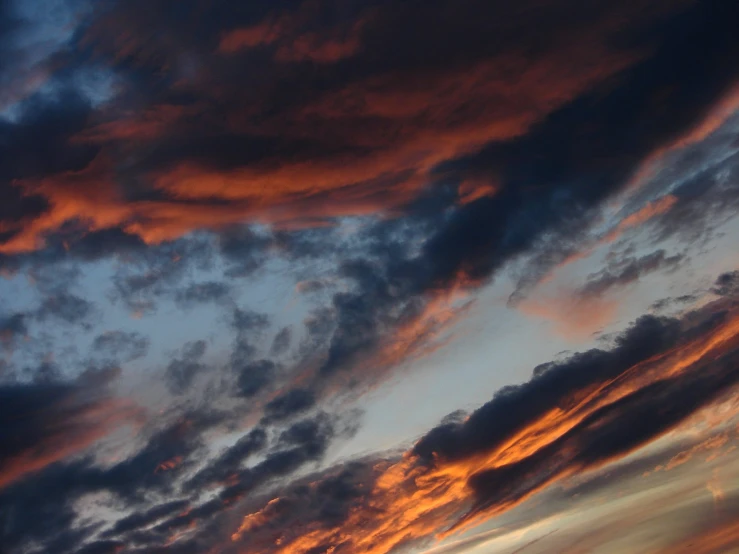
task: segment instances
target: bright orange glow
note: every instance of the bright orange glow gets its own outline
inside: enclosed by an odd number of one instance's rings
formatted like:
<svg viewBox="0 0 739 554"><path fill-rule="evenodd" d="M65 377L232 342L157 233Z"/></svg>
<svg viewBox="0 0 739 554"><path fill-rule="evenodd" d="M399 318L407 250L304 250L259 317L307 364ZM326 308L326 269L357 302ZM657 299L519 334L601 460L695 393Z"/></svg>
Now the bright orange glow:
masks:
<svg viewBox="0 0 739 554"><path fill-rule="evenodd" d="M735 309L728 320L709 336L701 336L629 368L618 376L573 393L569 400L543 414L538 419L488 450L457 461L438 459L434 468L425 468L411 453L394 462L384 462L375 466L378 476L365 505L371 512L361 509L353 510L340 528L324 528L309 525L301 530L282 531L277 540L259 546L260 527L268 526L271 510L278 501L274 500L262 509L247 515L232 538L238 542L243 537L250 537L240 549L243 554L275 552L282 554L303 554L319 547L351 540L353 551L371 554L386 554L399 545L413 539L446 536L470 527L512 508L556 481L573 474L602 466L614 460L608 459L592 467L577 464L575 446L564 448L559 459L530 489L480 510L475 510L460 518L460 514L469 509L473 499L468 483L472 477L480 472L517 463L530 458L560 439L598 410L630 395L648 385L689 372L712 371L706 364L739 346L739 314ZM718 448L725 443L725 437L717 436L702 444L699 449L706 450ZM724 539L730 535L722 532L716 536L717 544L728 544ZM621 458L629 453L623 453L613 458Z"/></svg>

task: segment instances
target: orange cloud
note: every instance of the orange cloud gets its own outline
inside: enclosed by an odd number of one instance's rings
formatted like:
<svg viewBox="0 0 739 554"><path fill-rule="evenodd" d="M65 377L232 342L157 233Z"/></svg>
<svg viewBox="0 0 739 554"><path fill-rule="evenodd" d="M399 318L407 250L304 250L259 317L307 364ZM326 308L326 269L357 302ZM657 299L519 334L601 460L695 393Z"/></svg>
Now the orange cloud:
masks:
<svg viewBox="0 0 739 554"><path fill-rule="evenodd" d="M0 246L1 253L18 253L42 247L44 237L71 220L81 220L92 230L119 226L151 243L174 239L196 229L213 228L244 220L289 227L317 225L337 216L392 212L417 196L436 176L431 173L437 164L475 151L491 141L518 137L555 109L634 62L638 53L612 53L603 38L619 26L617 21L603 21L577 36L559 36L547 52L535 57L514 50L462 66L401 72L395 70L362 78L307 96L302 104L277 110L266 109L273 101L272 84L236 93L221 81L211 82L207 70L189 86L202 101L186 108L163 103L120 113L103 113L72 140L100 146L102 151L86 169L15 182L27 194L41 194L48 199L52 209L25 225L18 234ZM292 59L308 57L327 61L351 54L357 47L355 30L320 41L302 27L304 15L289 23L278 17L254 27L224 35L221 48L231 51L241 45L279 44L278 55ZM277 150L257 161L224 167L175 153L164 163L138 168L137 162L148 157L149 143L166 148L188 136L205 137L237 136L311 146L305 154L294 155ZM117 55L147 58L136 38L120 39ZM462 185L461 203L495 192L490 186ZM132 200L124 193L128 178L120 174L133 174L143 190L152 193ZM222 118L210 114L216 105L228 107ZM105 33L104 21L90 32Z"/></svg>
<svg viewBox="0 0 739 554"><path fill-rule="evenodd" d="M472 180L466 180L460 184L458 191L459 199L458 201L461 206L487 196L493 196L498 192L499 188L497 185L488 181Z"/></svg>
<svg viewBox="0 0 739 554"><path fill-rule="evenodd" d="M375 477L370 489L364 492L362 504L352 509L339 527L327 527L317 522L285 521L279 498L245 516L231 538L242 554L303 554L322 549L340 548L371 554L385 554L418 540L427 541L469 528L513 508L553 483L570 475L604 466L627 455L645 444L641 442L602 458L579 458L577 434L572 434L579 429L590 429L595 432L610 420L593 419L607 407L616 418L624 414L611 410L656 384L722 370L722 356L729 354L739 345L739 314L734 310L728 320L708 336L691 334L689 340L635 364L614 377L571 392L569 398L512 434L482 450L455 460L437 457L432 467L424 466L411 451L395 461L378 462L373 469ZM475 501L473 482L494 469L504 472L518 464L529 464L539 458L543 466L530 465L530 473L520 485L509 492L496 491L497 499L491 503L483 503L470 510ZM731 527L712 534L712 544L725 546L736 539L735 529ZM666 427L651 436L645 442L650 442L670 431ZM721 550L705 549L705 553ZM279 525L270 523L279 519Z"/></svg>
<svg viewBox="0 0 739 554"><path fill-rule="evenodd" d="M230 54L258 47L277 45L274 57L278 62L296 62L309 60L318 63L334 63L354 55L361 47L359 35L367 20L360 19L347 29L324 29L320 32L298 29L304 25L305 14L303 9L294 14L287 13L280 16L270 18L254 26L235 29L224 34L219 44L219 51L223 54Z"/></svg>

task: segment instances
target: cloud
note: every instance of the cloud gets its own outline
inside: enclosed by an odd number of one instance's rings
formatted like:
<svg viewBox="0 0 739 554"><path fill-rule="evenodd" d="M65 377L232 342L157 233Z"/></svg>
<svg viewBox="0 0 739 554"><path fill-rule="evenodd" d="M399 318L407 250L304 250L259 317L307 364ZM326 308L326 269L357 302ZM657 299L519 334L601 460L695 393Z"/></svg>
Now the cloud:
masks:
<svg viewBox="0 0 739 554"><path fill-rule="evenodd" d="M596 274L589 275L586 283L578 290L578 294L585 296L600 296L612 289L626 286L635 282L645 275L661 270L675 271L684 260L684 256L680 254L668 256L664 250L659 250L638 258L630 257L619 260L610 260L608 266Z"/></svg>
<svg viewBox="0 0 739 554"><path fill-rule="evenodd" d="M591 350L551 364L536 373L528 383L503 389L488 403L465 418L446 421L419 440L411 451L400 457L394 455L357 462L353 477L345 484L343 502L335 506L336 519L322 516L322 502L333 500L319 494L321 483L332 483L341 467L329 470L321 477L311 476L305 484L299 482L245 516L233 540L245 552L310 552L330 549L384 553L403 546L427 544L440 530L458 528L509 510L556 480L590 471L623 457L659 438L705 406L726 394L737 384L736 361L737 331L736 312L726 310L726 304L714 304L686 316L684 320L643 316L615 340L611 350ZM278 545L274 533L279 528Z"/></svg>
<svg viewBox="0 0 739 554"><path fill-rule="evenodd" d="M716 294L722 296L736 296L739 291L739 271L735 271L731 272L728 272L721 275L717 278L712 291Z"/></svg>
<svg viewBox="0 0 739 554"><path fill-rule="evenodd" d="M92 345L92 351L96 354L113 357L124 362L129 362L146 356L150 344L150 340L142 334L136 332L114 331L107 331L94 338Z"/></svg>
<svg viewBox="0 0 739 554"><path fill-rule="evenodd" d="M207 349L207 343L203 340L188 342L183 346L182 351L181 358L176 358L170 361L166 368L165 377L169 390L174 394L182 394L190 387L197 376L208 368L202 361Z"/></svg>
<svg viewBox="0 0 739 554"><path fill-rule="evenodd" d="M47 297L42 303L38 310L34 314L39 320L44 321L52 318L56 318L70 324L77 324L85 322L93 311L93 304L85 299L70 293L60 293L53 296Z"/></svg>
<svg viewBox="0 0 739 554"><path fill-rule="evenodd" d="M91 232L117 227L150 243L173 239L201 227L218 228L250 218L256 221L305 224L333 217L403 206L431 179L429 172L438 164L472 152L490 142L514 138L592 86L632 64L641 55L634 49L614 48L608 38L619 33L621 18L638 15L648 21L663 15L663 9L591 8L585 17L572 18L573 6L548 4L529 10L470 2L451 11L441 1L437 9L423 8L418 36L411 42L404 32L420 15L381 4L354 11L309 2L295 12L265 13L262 7L243 11L218 3L194 36L179 19L165 18L163 4L150 5L146 16L132 4L117 4L78 32L78 45L83 53L95 52L97 64L104 60L129 88L117 98L118 107L95 114L93 129L79 129L69 144L96 155L86 166L47 172L42 176L22 176L21 191L37 191L50 208L5 243L6 253L36 248L40 239L71 219L85 220ZM245 63L265 68L261 52L234 52L207 66L204 61L221 41L278 46L274 56L284 61L262 72L264 85L245 89L233 69ZM156 80L164 76L188 90L191 99L176 99L156 92ZM448 36L448 49L431 63L419 53L438 43L438 36ZM495 29L469 25L470 19L495 9ZM326 78L317 79L304 71L303 60L326 66ZM336 62L354 64L351 72L330 74ZM118 146L133 134L141 139L142 148ZM184 20L193 15L191 3L181 6ZM82 65L93 62L81 52L74 61ZM546 51L536 47L543 36L551 46ZM187 43L188 57L180 55ZM530 102L517 101L524 94Z"/></svg>
<svg viewBox="0 0 739 554"><path fill-rule="evenodd" d="M307 389L295 388L277 397L269 402L265 407L265 412L264 421L269 422L285 420L310 409L316 404L316 399L313 392Z"/></svg>
<svg viewBox="0 0 739 554"><path fill-rule="evenodd" d="M194 306L198 304L213 302L222 302L229 299L231 290L228 284L221 282L210 281L199 283L192 283L184 289L175 293L175 302L185 308Z"/></svg>
<svg viewBox="0 0 739 554"><path fill-rule="evenodd" d="M114 537L126 533L148 527L167 517L176 512L181 512L189 506L189 501L175 500L155 506L143 512L133 513L116 521L112 528L105 532L105 536Z"/></svg>
<svg viewBox="0 0 739 554"><path fill-rule="evenodd" d="M440 1L422 3L305 1L268 3L130 0L83 13L63 40L52 40L25 70L15 61L0 70L15 107L0 123L0 268L4 274L33 277L42 301L38 310L10 307L0 321L0 339L16 346L34 320L46 322L33 347L53 356L5 353L45 380L3 386L13 413L0 414L10 436L0 500L0 542L19 552L207 552L224 537L234 539L222 551L380 553L429 544L436 535L505 512L558 480L597 469L656 440L735 385L736 311L731 273L718 279L712 290L721 298L681 318L641 317L606 349L595 349L538 367L529 382L503 390L470 416L450 416L405 452L378 453L324 468L330 446L356 432L356 415L323 413L327 406L347 406L399 370L448 344L481 288L515 267L523 273L510 304L556 322L558 332L578 340L615 320L619 308L611 293L658 271L671 271L688 263L688 250L673 256L661 245L611 256L577 288L553 298L524 297L554 269L603 245L648 228L652 241L705 239L736 211L735 158L726 130L737 77L736 7L720 0L611 3ZM145 421L140 412L106 391L114 372L87 373L85 383L59 384L61 375L143 359L170 310L142 323L152 336L126 331L90 332L89 321L104 300L118 303L138 318L166 303L193 326L201 309L218 310L229 336L188 342L158 364L170 394L161 399L147 374L131 372L124 383L161 410ZM260 314L245 307L275 275L298 292L285 313ZM28 27L0 4L0 61L18 51L17 33ZM90 333L90 359L78 360L73 339L62 352L45 331L69 329ZM80 83L91 72L116 82L108 92ZM136 437L117 442L116 429L130 420L140 426ZM111 520L86 515L100 503L115 513ZM111 288L98 295L99 279L112 273ZM654 175L642 172L655 159L666 162ZM187 394L202 382L202 395Z"/></svg>
<svg viewBox="0 0 739 554"><path fill-rule="evenodd" d="M285 353L290 347L292 339L292 329L289 325L281 329L275 336L269 351L273 356Z"/></svg>
<svg viewBox="0 0 739 554"><path fill-rule="evenodd" d="M11 315L3 317L0 321L0 339L7 345L12 345L15 340L19 337L25 336L28 331L26 322L27 320L27 314L16 313Z"/></svg>
<svg viewBox="0 0 739 554"><path fill-rule="evenodd" d="M274 381L277 367L275 363L270 360L263 359L258 361L249 362L234 368L237 373L236 383L237 387L237 394L247 398L255 396Z"/></svg>
<svg viewBox="0 0 739 554"><path fill-rule="evenodd" d="M264 429L256 428L243 436L232 446L224 451L213 461L195 475L186 486L201 489L211 485L226 483L232 475L242 469L243 463L266 448L267 444L267 435Z"/></svg>
<svg viewBox="0 0 739 554"><path fill-rule="evenodd" d="M0 487L5 487L14 482L36 472L53 463L80 452L122 425L136 424L141 415L134 405L126 401L101 397L99 392L80 385L46 384L3 385L0 394L2 398L3 445L0 455Z"/></svg>

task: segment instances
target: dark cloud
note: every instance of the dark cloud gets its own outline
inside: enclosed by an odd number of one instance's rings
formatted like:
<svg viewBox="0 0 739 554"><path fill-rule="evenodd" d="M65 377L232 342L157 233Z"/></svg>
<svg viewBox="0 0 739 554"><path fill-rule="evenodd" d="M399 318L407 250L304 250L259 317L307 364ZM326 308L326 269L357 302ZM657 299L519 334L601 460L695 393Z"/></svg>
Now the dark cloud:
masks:
<svg viewBox="0 0 739 554"><path fill-rule="evenodd" d="M192 457L197 453L204 452L203 434L223 423L225 415L219 412L194 409L182 415L172 422L149 432L141 449L131 456L105 469L93 468L88 470L87 485L94 490L107 490L128 501L142 502L149 495L155 492L172 495L176 489L176 480L195 467L198 461Z"/></svg>
<svg viewBox="0 0 739 554"><path fill-rule="evenodd" d="M70 137L84 128L91 109L89 103L77 92L68 88L62 88L49 95L34 94L21 105L19 118L12 122L3 119L0 123L0 142L3 146L0 156L0 219L8 226L7 239L13 238L22 225L47 212L50 206L46 198L39 194L27 194L13 182L17 178L48 175L60 171L80 169L90 162L97 149L88 145L74 145L69 142Z"/></svg>
<svg viewBox="0 0 739 554"><path fill-rule="evenodd" d="M274 337L270 350L270 354L274 356L278 356L288 351L290 347L292 339L292 329L289 325L281 329Z"/></svg>
<svg viewBox="0 0 739 554"><path fill-rule="evenodd" d="M119 257L125 259L131 259L148 247L138 236L129 234L119 228L110 228L97 231L87 231L79 222L75 225L69 225L45 236L45 247L41 250L9 255L0 255L0 267L11 272L16 272L22 269L32 268L34 277L39 280L36 285L43 285L47 282L55 289L59 289L59 272L65 262L74 264L70 270L80 273L78 262L93 262L109 257ZM37 274L39 269L43 270L42 274Z"/></svg>
<svg viewBox="0 0 739 554"><path fill-rule="evenodd" d="M240 334L244 333L245 334L252 333L256 334L263 330L268 325L269 320L266 315L251 311L238 308L234 310L231 323L234 329Z"/></svg>
<svg viewBox="0 0 739 554"><path fill-rule="evenodd" d="M83 233L85 234L71 241L67 236L67 251L69 256L85 261L94 261L113 254L124 255L131 255L145 248L145 244L138 236L130 234L116 227Z"/></svg>
<svg viewBox="0 0 739 554"><path fill-rule="evenodd" d="M265 407L264 422L270 422L283 421L312 408L316 403L315 393L308 389L296 388L282 394L269 402Z"/></svg>
<svg viewBox="0 0 739 554"><path fill-rule="evenodd" d="M450 460L471 455L494 444L501 443L540 418L548 411L558 406L566 405L573 392L618 376L641 361L668 350L680 343L681 337L679 320L644 315L623 335L617 339L615 349L608 351L596 349L577 354L563 362L550 364L536 371L534 378L524 385L505 387L498 392L493 400L474 412L464 424L449 424L438 427L430 432L416 444L414 451L424 459L431 460L434 455ZM500 426L491 426L491 421L500 421Z"/></svg>
<svg viewBox="0 0 739 554"><path fill-rule="evenodd" d="M263 360L252 361L238 366L234 366L233 369L236 373L236 395L250 398L255 396L273 382L276 377L277 365L270 360L262 359Z"/></svg>
<svg viewBox="0 0 739 554"><path fill-rule="evenodd" d="M222 255L231 264L225 273L232 277L243 277L251 274L264 265L268 258L268 251L273 242L270 237L258 234L245 225L228 229L219 235L219 248Z"/></svg>
<svg viewBox="0 0 739 554"><path fill-rule="evenodd" d="M243 469L242 464L255 455L261 452L267 445L267 435L264 429L256 428L242 437L232 446L224 451L213 461L195 475L186 486L199 490L207 487L207 486L226 482L231 475Z"/></svg>
<svg viewBox="0 0 739 554"><path fill-rule="evenodd" d="M208 368L202 360L207 350L207 343L203 340L188 342L183 346L181 356L170 361L166 369L165 378L170 392L177 395L182 394L190 387L197 376Z"/></svg>
<svg viewBox="0 0 739 554"><path fill-rule="evenodd" d="M169 19L167 1L157 0L140 9L140 3L115 3L86 20L73 39L75 50L60 60L82 67L104 67L122 82L113 106L98 110L75 136L76 146L102 152L77 180L71 196L79 201L78 213L96 221L97 213L84 213L85 195L94 189L108 208L105 227L122 226L150 242L175 238L190 230L207 227L224 230L223 252L235 259L234 272L244 274L260 266L260 236L252 230L229 227L247 217L322 222L335 216L401 206L417 194L427 169L458 154L523 133L530 125L595 83L627 66L643 43L622 39L622 20L635 19L635 25L653 23L651 44L685 31L663 21L667 8L661 3L655 7L594 5L584 9L580 2L529 3L519 7L469 0L451 10L447 1L400 10L384 1L341 8L320 2L301 3L278 10L264 6L244 8L217 1L202 10L189 0L178 7L178 17ZM231 35L275 38L240 49L223 51L221 42ZM59 197L71 177L50 170L54 184L43 193L52 200ZM710 44L702 56L715 61L704 79L685 79L694 89L720 72ZM715 41L731 47L723 28L713 24ZM257 88L244 75L245 66L263 75ZM49 232L58 224L50 220L39 227ZM326 52L346 52L326 63ZM493 21L494 30L469 21ZM515 67L515 80L500 67ZM657 63L664 81L672 75ZM411 40L407 28L418 28ZM458 142L451 150L439 145ZM439 36L448 37L440 49ZM682 114L681 105L669 107ZM448 82L460 83L449 91Z"/></svg>
<svg viewBox="0 0 739 554"><path fill-rule="evenodd" d="M468 418L456 413L421 439L400 462L392 456L334 468L315 479L288 485L282 480L322 459L333 440L347 433L341 420L317 412L326 395L364 390L431 338L420 323L449 290L477 289L523 258L527 268L517 294L582 246L580 238L647 160L691 131L737 79L737 6L721 0L697 2L482 2L478 0L414 2L251 2L142 0L111 2L79 19L72 37L43 68L49 86L29 96L21 85L28 57L18 55L17 34L27 27L0 1L0 81L11 94L27 97L0 126L0 267L5 270L46 268L41 309L0 318L0 336L10 342L25 334L33 316L58 325L89 322L91 302L66 290L91 262L115 256L112 298L140 316L166 300L186 309L204 303L229 304L234 278L253 277L276 257L303 280L298 292L326 292L301 298L309 304L304 334L295 333L297 363L287 366L293 335L287 326L266 342L269 317L242 309L227 312L233 339L224 386L232 388L221 413L209 411L184 394L207 368L205 341L188 342L163 371L181 418L167 412L137 432L138 450L102 466L82 451L129 412L91 394L113 378L103 372L110 364L146 356L147 338L123 331L101 334L92 343L93 362L104 370L85 377L87 384L58 385L64 362L46 360L35 371L39 382L0 390L1 475L11 475L0 494L0 542L12 551L89 552L205 552L213 546L211 532L223 514L280 489L242 544L266 551L288 545L306 528L319 537L307 552L401 550L455 520L440 505L432 530L402 529L409 505L392 521L404 496L434 480L433 498L444 497L446 485L434 469L506 448L512 458L496 467L480 467L465 485L474 495L473 513L513 503L567 471L592 468L652 440L735 383L735 356L718 351L711 364L656 380L634 369L726 324L728 315L680 320L648 316L638 320L609 350L593 350L537 367L530 382L506 389ZM710 171L677 185L674 204L652 223L656 239L703 236L736 206L736 182ZM660 250L648 256L625 255L590 277L579 293L596 296L683 261ZM106 531L81 525L74 504L88 493L104 491L122 516ZM532 445L545 436L534 429L553 412L568 417L577 407L584 412L565 431L519 457L508 443L529 430ZM216 429L235 432L244 413L266 402L260 425L210 460L205 434ZM111 101L95 106L79 85L79 75L94 69L116 80ZM603 396L634 372L645 378L612 403ZM732 295L736 288L730 277L713 287L718 294ZM361 543L364 532L386 523L383 536ZM228 280L203 281L196 273L216 269ZM360 221L331 227L340 216L369 215ZM381 474L396 461L404 470ZM591 395L600 405L581 405Z"/></svg>
<svg viewBox="0 0 739 554"><path fill-rule="evenodd" d="M101 379L92 380L84 375L79 383L64 384L56 382L4 385L0 389L1 404L0 413L2 444L0 455L0 488L21 479L57 461L82 450L117 426L135 418L137 413L131 406L106 397L104 385L112 375L108 374Z"/></svg>
<svg viewBox="0 0 739 554"><path fill-rule="evenodd" d="M627 257L622 259L610 260L607 266L599 272L589 275L586 283L578 290L578 294L585 296L600 296L614 288L626 286L637 281L646 275L661 270L674 271L684 260L684 256L680 254L668 256L664 250L659 250L650 254L639 257Z"/></svg>
<svg viewBox="0 0 739 554"><path fill-rule="evenodd" d="M109 331L99 335L93 340L92 347L93 353L104 356L120 360L124 362L129 362L146 356L150 344L150 340L142 334L136 332L114 331Z"/></svg>
<svg viewBox="0 0 739 554"><path fill-rule="evenodd" d="M12 344L19 337L21 337L27 334L28 330L26 322L27 320L27 314L16 313L11 315L0 318L0 339L7 344Z"/></svg>
<svg viewBox="0 0 739 554"><path fill-rule="evenodd" d="M543 274L569 254L570 238L584 231L595 209L606 199L624 186L644 158L661 146L670 144L697 124L704 115L708 106L717 100L735 80L735 74L728 67L730 56L739 47L726 21L736 18L735 8L718 2L696 4L652 29L654 34L638 34L638 40L653 43L653 53L613 80L554 112L520 138L490 145L477 154L446 165L443 169L448 174L482 173L498 180L502 188L494 197L481 199L460 209L425 247L431 281L445 286L461 272L473 280L486 279L513 257L533 252L542 246L554 252L540 259L546 266L538 270ZM557 240L539 242L545 233L554 233ZM665 94L658 107L654 99L661 91ZM702 59L714 54L711 64L703 64Z"/></svg>
<svg viewBox="0 0 739 554"><path fill-rule="evenodd" d="M711 159L710 146L705 145L707 159L704 168L698 166L699 172L694 166L680 185L671 192L677 200L670 210L656 218L653 223L655 240L663 241L672 238L679 240L689 245L704 247L718 232L719 227L735 216L739 203L739 187L736 183L737 167L737 155L732 156L718 164Z"/></svg>
<svg viewBox="0 0 739 554"><path fill-rule="evenodd" d="M140 434L144 444L125 459L102 466L89 456L65 459L69 441L74 441L75 434L67 432L56 458L34 474L34 478L17 480L0 491L0 540L13 551L31 551L31 546L40 544L66 554L81 550L94 533L102 530L99 522L90 528L76 526L75 522L81 514L76 511L75 502L86 495L104 491L112 495L114 508L132 511L131 515L122 517L97 539L120 541L130 548L139 541L131 539L139 532L135 528L164 519L176 511L179 501L170 501L156 507L148 507L153 498L176 496L177 480L198 466L192 459L203 449L202 434L225 422L223 415L216 412L192 409L172 421L145 429ZM33 416L35 421L48 415L52 417L52 429L60 432L68 427L62 418L67 414L49 413L50 408L27 403L28 412L15 411ZM105 413L97 408L84 423L86 433L96 429ZM159 544L163 545L168 538L158 536ZM4 425L5 432L11 432L11 425ZM9 448L15 443L5 441Z"/></svg>
<svg viewBox="0 0 739 554"><path fill-rule="evenodd" d="M94 305L89 301L76 295L69 293L63 292L52 296L45 298L38 310L34 314L39 320L44 321L54 318L69 324L84 324L92 314L94 310Z"/></svg>
<svg viewBox="0 0 739 554"><path fill-rule="evenodd" d="M536 490L553 479L560 472L598 467L605 462L627 454L673 428L701 407L707 405L739 380L739 376L721 366L736 363L736 356L729 356L713 369L719 372L672 379L650 385L592 414L559 439L524 461L494 470L483 471L473 478L471 484L477 496L479 509L518 500L528 490Z"/></svg>
<svg viewBox="0 0 739 554"><path fill-rule="evenodd" d="M186 308L201 304L214 302L218 303L226 301L230 298L231 289L229 285L223 282L207 281L209 282L194 283L175 293L175 302L181 306Z"/></svg>
<svg viewBox="0 0 739 554"><path fill-rule="evenodd" d="M609 461L619 458L652 441L725 393L739 382L739 374L735 371L736 353L730 347L713 359L699 360L692 365L690 371L677 373L636 387L627 394L600 403L597 398L580 405L579 391L586 391L598 383L612 383L598 393L605 401L616 382L623 379L636 383L648 372L651 362L695 341L699 343L726 323L725 313L709 311L700 318L697 312L689 315L687 321L644 316L616 340L615 348L609 351L593 350L544 367L527 384L501 389L493 400L472 414L466 421L441 425L429 433L415 445L414 452L431 464L443 464L469 458L484 452L492 452L529 428L535 428L536 422L556 408L574 414L573 407L590 405L566 432L554 436L531 453L523 452L511 463L477 472L469 481L477 500L472 512L509 507L563 475L598 467ZM695 320L686 329L685 322Z"/></svg>
<svg viewBox="0 0 739 554"><path fill-rule="evenodd" d="M335 432L334 423L328 414L320 413L315 418L302 420L292 424L279 435L279 443L282 445L311 445L324 444Z"/></svg>
<svg viewBox="0 0 739 554"><path fill-rule="evenodd" d="M201 492L215 485L227 485L214 498L180 514L156 525L152 531L166 537L179 530L195 527L200 529L214 523L216 519L227 512L241 500L253 496L258 497L275 484L275 479L289 475L309 463L320 460L333 440L339 437L351 436L356 430L356 422L353 416L346 419L319 412L315 417L296 422L282 432L275 444L265 452L268 437L264 430L258 428L246 434L231 447L225 450L192 478L184 487L188 491ZM244 467L248 461L259 454L263 454L257 462L249 467ZM201 548L209 544L205 535ZM325 492L330 492L330 486L324 486Z"/></svg>
<svg viewBox="0 0 739 554"><path fill-rule="evenodd" d="M104 540L102 541L97 541L88 544L78 550L79 554L116 554L122 551L126 545L124 543L116 541L110 541Z"/></svg>
<svg viewBox="0 0 739 554"><path fill-rule="evenodd" d="M282 432L277 444L264 459L253 466L236 472L233 476L235 483L220 491L220 498L228 502L243 498L247 492L258 490L271 484L273 479L289 475L307 464L321 459L336 436L350 436L356 429L353 418L349 418L346 425L322 412L311 418L295 423Z"/></svg>
<svg viewBox="0 0 739 554"><path fill-rule="evenodd" d="M299 529L303 526L308 525L323 527L339 526L345 522L350 511L354 509L363 509L367 489L373 486L373 482L378 476L372 467L372 460L359 460L337 466L318 476L312 475L306 479L297 481L278 498L268 504L259 512L262 517L245 533L239 538L240 544L253 544L257 547L268 548L270 539L268 533L264 533L268 528L285 530L287 537L293 538L299 532L289 532L290 529ZM324 544L324 550L337 545L334 543ZM350 541L343 546L350 547Z"/></svg>
<svg viewBox="0 0 739 554"><path fill-rule="evenodd" d="M722 296L735 296L739 295L739 271L731 271L733 272L728 272L721 275L716 279L712 292L715 294Z"/></svg>
<svg viewBox="0 0 739 554"><path fill-rule="evenodd" d="M570 240L586 231L606 200L624 188L645 158L665 145L669 145L700 122L708 107L726 92L733 81L729 51L737 51L739 47L727 22L735 11L720 3L695 5L650 28L650 33L624 35L621 40L649 44L651 53L618 76L547 115L524 134L507 141L495 141L477 153L438 166L439 179L456 181L472 177L496 182L497 193L448 210L445 218L419 217L418 229L424 229L423 221L435 221L428 235L421 234L420 254L408 244L408 235L377 230L377 242L386 250L374 259L343 262L340 275L355 286L355 291L337 293L332 300L335 326L321 372L328 376L343 367L351 367L378 348L397 326L421 314L426 295L461 284L480 286L518 257L533 255L542 267L530 269L535 281L581 246ZM603 286L634 278L634 272L644 271L656 260L641 260L632 268L620 268L625 274L604 275ZM702 41L696 52L685 37L700 36L708 26L718 33ZM663 90L671 90L657 108L653 99ZM715 52L716 56L708 66L700 61ZM526 291L522 288L511 298L514 302ZM665 266L678 262L673 257Z"/></svg>
<svg viewBox="0 0 739 554"><path fill-rule="evenodd" d="M177 299L177 293L186 295L180 299L187 303L205 291L199 291L196 284L180 292L178 286L193 269L206 270L211 267L213 254L209 237L203 236L192 236L185 239L161 243L143 250L133 250L126 253L124 259L126 263L121 266L113 277L114 290L111 295L113 299L121 300L134 312L147 312L155 310L157 301L169 298ZM192 299L186 294L189 289Z"/></svg>
<svg viewBox="0 0 739 554"><path fill-rule="evenodd" d="M731 340L713 343L716 349L681 366L681 362L716 336L725 336L736 328L736 311L729 315L725 303L709 305L680 319L643 316L614 341L610 350L592 350L539 367L530 381L522 385L504 388L488 403L465 418L456 412L419 440L411 451L404 454L389 452L295 481L277 496L270 496L253 506L235 537L243 547L270 551L278 531L281 547L300 544L304 552L351 551L376 545L379 551L425 546L441 530L456 527L474 517L505 512L544 487L563 477L579 476L625 456L662 436L702 408L721 398L739 383L735 331ZM284 441L296 442L316 435L316 421L298 422L283 432ZM654 467L654 456L649 457L637 467Z"/></svg>
<svg viewBox="0 0 739 554"><path fill-rule="evenodd" d="M235 377L234 394L238 396L252 397L272 383L276 376L277 365L273 361L266 359L255 359L258 350L254 343L261 338L262 334L269 324L269 318L263 314L237 308L233 312L230 321L231 327L236 331L236 335L230 356L229 365L231 371Z"/></svg>
<svg viewBox="0 0 739 554"><path fill-rule="evenodd" d="M663 311L675 305L680 305L692 303L699 299L698 294L689 294L676 297L670 297L658 300L651 305L650 309L658 312Z"/></svg>
<svg viewBox="0 0 739 554"><path fill-rule="evenodd" d="M176 512L180 512L184 510L189 506L189 502L185 500L175 500L152 507L143 512L137 512L116 521L112 528L105 532L105 536L113 537L148 527L167 517Z"/></svg>

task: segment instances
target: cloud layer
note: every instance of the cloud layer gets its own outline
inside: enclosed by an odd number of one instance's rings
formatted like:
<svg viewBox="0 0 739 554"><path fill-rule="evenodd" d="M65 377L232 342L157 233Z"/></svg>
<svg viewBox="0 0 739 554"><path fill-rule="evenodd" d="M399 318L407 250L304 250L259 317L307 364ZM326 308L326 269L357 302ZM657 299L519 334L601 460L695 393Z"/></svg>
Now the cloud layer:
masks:
<svg viewBox="0 0 739 554"><path fill-rule="evenodd" d="M547 521L566 521L566 491L574 486L587 501L616 482L631 483L637 475L692 470L701 453L734 446L732 402L737 388L739 263L731 243L739 200L738 7L722 0L629 2L432 0L424 2L297 0L287 2L0 0L0 493L0 544L11 552L316 554L420 552L433 547L461 553L492 539L512 550L544 544L536 529L567 542ZM690 531L709 553L739 545L731 496L713 476L706 490L730 507L712 525L697 519ZM594 552L634 522L613 513L585 533L583 552ZM465 407L433 426L442 406ZM445 398L433 397L433 383L441 383Z"/></svg>

